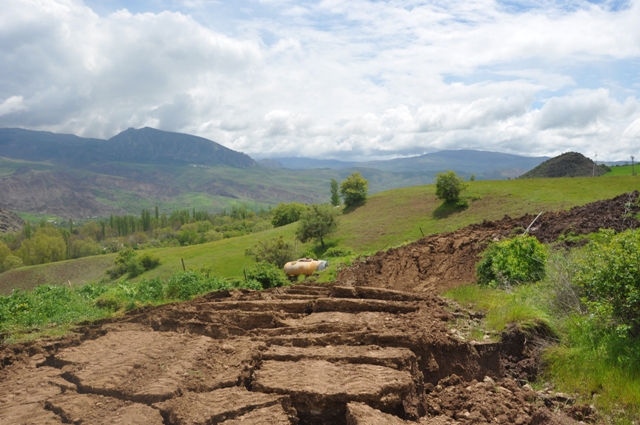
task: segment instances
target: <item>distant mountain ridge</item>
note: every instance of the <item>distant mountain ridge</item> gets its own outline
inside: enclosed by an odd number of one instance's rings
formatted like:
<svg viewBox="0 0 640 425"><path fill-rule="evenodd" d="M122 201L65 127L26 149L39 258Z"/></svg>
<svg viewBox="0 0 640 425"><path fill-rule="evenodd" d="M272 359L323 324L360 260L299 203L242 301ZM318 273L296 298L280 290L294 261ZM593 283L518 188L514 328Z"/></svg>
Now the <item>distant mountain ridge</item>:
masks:
<svg viewBox="0 0 640 425"><path fill-rule="evenodd" d="M83 138L73 135L9 128L0 129L0 156L7 158L41 162L46 161L59 164L68 164L79 166L95 163L116 162L159 164L193 164L213 166L221 165L242 168L255 167L256 163L248 155L230 149L208 139L181 133L167 132L146 127L141 129L130 128L107 140Z"/></svg>
<svg viewBox="0 0 640 425"><path fill-rule="evenodd" d="M259 163L271 164L266 162L281 164L284 168L295 169L341 169L357 167L362 168L371 168L391 172L406 172L435 173L447 170L452 170L465 175L474 174L486 174L485 178L511 178L516 177L549 159L549 157L529 157L488 151L468 150L445 150L413 157L386 160L357 162L351 162L336 160L327 160L299 157L280 157L264 159Z"/></svg>

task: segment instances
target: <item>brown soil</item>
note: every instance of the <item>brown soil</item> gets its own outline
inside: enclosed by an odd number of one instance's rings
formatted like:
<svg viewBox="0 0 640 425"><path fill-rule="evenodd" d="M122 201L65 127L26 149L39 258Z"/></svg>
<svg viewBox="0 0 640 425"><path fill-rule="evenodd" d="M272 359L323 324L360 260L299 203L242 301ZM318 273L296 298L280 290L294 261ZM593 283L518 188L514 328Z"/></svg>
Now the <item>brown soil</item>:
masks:
<svg viewBox="0 0 640 425"><path fill-rule="evenodd" d="M298 285L261 291L220 291L189 302L135 310L119 320L102 322L81 328L64 339L3 346L0 350L0 423L13 424L351 424L510 424L527 425L576 423L559 408L572 403L571 397L551 392L533 392L525 381L536 376L527 340L515 329L505 334L502 343L473 341L451 327L456 320L477 320L477 314L465 311L435 295L433 291L472 281L474 261L484 241L509 235L514 227L528 225L533 217L476 225L451 234L428 238L377 256L342 274L340 286ZM596 204L596 211L605 212L603 220L588 207L541 217L532 231L545 242L570 229L576 233L607 226L620 229L637 225L637 221L621 218L619 208L628 197ZM591 418L589 407L576 405L564 411L579 420ZM359 272L368 279L354 279ZM414 290L403 292L389 287Z"/></svg>

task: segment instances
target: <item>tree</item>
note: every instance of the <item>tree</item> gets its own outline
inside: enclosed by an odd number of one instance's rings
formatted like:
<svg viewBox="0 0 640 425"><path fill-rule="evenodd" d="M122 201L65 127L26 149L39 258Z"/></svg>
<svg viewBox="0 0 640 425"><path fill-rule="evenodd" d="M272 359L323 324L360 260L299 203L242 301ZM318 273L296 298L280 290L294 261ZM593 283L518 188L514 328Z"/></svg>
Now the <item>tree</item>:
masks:
<svg viewBox="0 0 640 425"><path fill-rule="evenodd" d="M258 242L253 248L245 250L245 255L253 256L257 263L264 262L276 265L280 270L288 262L297 259L301 250L297 241L291 243L285 242L283 238L281 237L275 239L258 241Z"/></svg>
<svg viewBox="0 0 640 425"><path fill-rule="evenodd" d="M307 208L305 205L297 203L288 203L290 204L280 203L273 211L273 216L271 222L274 227L278 227L286 225L295 222L299 220L302 213Z"/></svg>
<svg viewBox="0 0 640 425"><path fill-rule="evenodd" d="M35 233L32 239L25 239L19 251L25 263L31 265L48 263L63 260L66 255L67 247L63 237L54 227L44 227L38 229Z"/></svg>
<svg viewBox="0 0 640 425"><path fill-rule="evenodd" d="M0 241L0 272L4 271L3 265L5 258L11 255L11 252L7 245L2 241Z"/></svg>
<svg viewBox="0 0 640 425"><path fill-rule="evenodd" d="M338 225L337 218L338 213L330 204L314 205L301 215L299 225L296 234L297 238L304 243L310 239L314 239L318 240L323 248L325 247L324 238L336 230Z"/></svg>
<svg viewBox="0 0 640 425"><path fill-rule="evenodd" d="M340 192L347 207L359 204L365 201L367 197L368 181L362 177L362 175L358 172L354 172L341 183L340 188Z"/></svg>
<svg viewBox="0 0 640 425"><path fill-rule="evenodd" d="M436 196L440 199L450 202L455 202L459 200L460 194L467 186L462 179L457 176L455 172L451 171L447 171L446 173L438 173L436 183Z"/></svg>
<svg viewBox="0 0 640 425"><path fill-rule="evenodd" d="M331 205L335 206L339 206L340 204L339 187L338 181L335 179L331 179L330 187L331 197Z"/></svg>

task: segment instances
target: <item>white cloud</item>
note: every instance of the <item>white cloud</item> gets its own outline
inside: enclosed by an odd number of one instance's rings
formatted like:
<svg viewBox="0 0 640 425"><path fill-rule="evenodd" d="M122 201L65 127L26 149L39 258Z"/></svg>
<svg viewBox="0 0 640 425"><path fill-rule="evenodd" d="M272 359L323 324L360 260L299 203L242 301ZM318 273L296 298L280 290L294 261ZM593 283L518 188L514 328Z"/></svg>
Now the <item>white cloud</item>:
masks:
<svg viewBox="0 0 640 425"><path fill-rule="evenodd" d="M368 156L415 154L438 149L473 148L524 154L554 154L570 149L600 153L598 157L611 159L637 147L640 81L636 71L640 58L640 0L633 0L623 11L579 1L522 3L520 8L507 8L491 0L446 2L342 0L305 1L271 0L224 2L195 0L135 2L129 8L98 14L79 0L4 0L0 24L0 125L69 132L92 137L109 137L126 128L150 125L163 129L197 134L249 153L300 154L299 146L306 146L305 155L363 159ZM628 65L628 72L606 72Z"/></svg>

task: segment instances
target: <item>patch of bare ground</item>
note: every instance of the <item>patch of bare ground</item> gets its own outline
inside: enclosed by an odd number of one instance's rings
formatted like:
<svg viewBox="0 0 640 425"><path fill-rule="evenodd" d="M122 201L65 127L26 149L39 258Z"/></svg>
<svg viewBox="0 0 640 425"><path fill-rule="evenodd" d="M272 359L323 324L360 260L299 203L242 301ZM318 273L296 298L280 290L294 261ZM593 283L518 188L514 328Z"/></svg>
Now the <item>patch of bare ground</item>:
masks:
<svg viewBox="0 0 640 425"><path fill-rule="evenodd" d="M551 391L535 392L525 383L536 375L535 349L516 328L504 334L501 342L478 342L450 329L451 323L465 315L473 321L473 313L462 311L434 294L438 291L474 280L476 257L488 240L509 236L515 228L528 226L533 216L471 226L453 233L425 238L411 245L381 253L343 273L337 286L298 285L261 291L220 291L188 302L132 311L120 320L100 322L77 329L77 333L58 340L0 347L0 423L15 424L268 424L470 424L569 424L593 418L588 406L573 405L571 397ZM563 212L543 214L530 231L540 239L549 242L564 232L584 233L606 227L620 230L637 226L638 221L623 215L629 199L637 193Z"/></svg>

